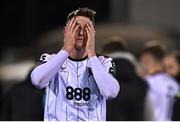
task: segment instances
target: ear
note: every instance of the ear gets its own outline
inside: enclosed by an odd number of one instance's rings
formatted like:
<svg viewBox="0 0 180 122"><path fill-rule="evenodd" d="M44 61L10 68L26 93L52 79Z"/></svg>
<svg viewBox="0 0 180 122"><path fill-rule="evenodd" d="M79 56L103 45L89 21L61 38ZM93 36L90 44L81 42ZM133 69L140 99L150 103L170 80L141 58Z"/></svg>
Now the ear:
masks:
<svg viewBox="0 0 180 122"><path fill-rule="evenodd" d="M65 35L67 28L66 30L66 26L65 28L64 26L63 33Z"/></svg>

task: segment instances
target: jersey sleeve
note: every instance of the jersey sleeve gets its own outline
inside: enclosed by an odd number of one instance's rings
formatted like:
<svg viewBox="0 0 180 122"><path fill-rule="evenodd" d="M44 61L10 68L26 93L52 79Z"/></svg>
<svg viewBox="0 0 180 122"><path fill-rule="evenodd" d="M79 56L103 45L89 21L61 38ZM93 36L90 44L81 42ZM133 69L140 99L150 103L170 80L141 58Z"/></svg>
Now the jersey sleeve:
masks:
<svg viewBox="0 0 180 122"><path fill-rule="evenodd" d="M102 63L108 73L109 72L115 79L116 77L116 68L114 63L112 59L112 58L102 56L101 58L103 58L99 61Z"/></svg>
<svg viewBox="0 0 180 122"><path fill-rule="evenodd" d="M93 56L95 57L91 57L88 62L88 65L91 69L95 80L99 89L101 94L107 99L111 98L115 98L119 92L120 87L118 81L114 78L112 74L116 73L115 72L115 68L114 70L112 63L112 59L111 58L107 58L99 57Z"/></svg>
<svg viewBox="0 0 180 122"><path fill-rule="evenodd" d="M65 61L68 57L69 55L67 51L63 50L59 51L56 55L54 54L55 55L44 54L40 57L39 64L31 73L31 78L32 84L33 84L39 88L43 88L48 85L51 80L57 73L62 66Z"/></svg>
<svg viewBox="0 0 180 122"><path fill-rule="evenodd" d="M55 54L49 54L45 53L41 55L39 61L38 60L38 65L44 64L45 63L52 59Z"/></svg>

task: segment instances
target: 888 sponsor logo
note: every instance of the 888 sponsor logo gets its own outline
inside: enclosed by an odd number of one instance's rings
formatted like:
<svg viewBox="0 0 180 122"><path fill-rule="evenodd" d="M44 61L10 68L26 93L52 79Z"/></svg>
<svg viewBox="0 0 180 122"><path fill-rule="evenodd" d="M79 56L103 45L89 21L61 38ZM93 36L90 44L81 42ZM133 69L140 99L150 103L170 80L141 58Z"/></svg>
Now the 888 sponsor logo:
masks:
<svg viewBox="0 0 180 122"><path fill-rule="evenodd" d="M79 101L83 99L85 101L89 101L91 97L91 91L88 87L82 88L84 89L80 88L75 88L74 90L71 86L67 86L69 87L66 87L66 97L69 101L70 100L76 99L75 100Z"/></svg>

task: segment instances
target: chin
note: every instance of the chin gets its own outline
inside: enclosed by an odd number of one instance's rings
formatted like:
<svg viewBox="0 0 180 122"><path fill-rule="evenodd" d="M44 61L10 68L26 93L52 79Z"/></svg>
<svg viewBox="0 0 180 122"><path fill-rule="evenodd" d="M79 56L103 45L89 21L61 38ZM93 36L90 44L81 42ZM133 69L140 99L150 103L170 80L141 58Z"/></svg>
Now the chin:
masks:
<svg viewBox="0 0 180 122"><path fill-rule="evenodd" d="M76 45L75 48L76 50L80 50L85 49L85 46L81 45Z"/></svg>
<svg viewBox="0 0 180 122"><path fill-rule="evenodd" d="M86 45L86 43L76 43L75 45L75 49L78 50L80 50L85 49Z"/></svg>

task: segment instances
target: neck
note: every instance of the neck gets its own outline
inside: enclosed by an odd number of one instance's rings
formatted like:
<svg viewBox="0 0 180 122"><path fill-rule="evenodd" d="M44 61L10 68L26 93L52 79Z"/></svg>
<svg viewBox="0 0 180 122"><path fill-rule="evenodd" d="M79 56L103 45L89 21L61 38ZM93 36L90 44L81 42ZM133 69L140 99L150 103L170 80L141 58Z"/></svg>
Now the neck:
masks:
<svg viewBox="0 0 180 122"><path fill-rule="evenodd" d="M158 66L152 68L149 72L150 75L157 74L155 73L163 72L163 70L162 66L158 65Z"/></svg>
<svg viewBox="0 0 180 122"><path fill-rule="evenodd" d="M79 49L81 50L75 49L74 49L70 55L71 58L75 59L79 59L83 58L87 55L85 49Z"/></svg>

